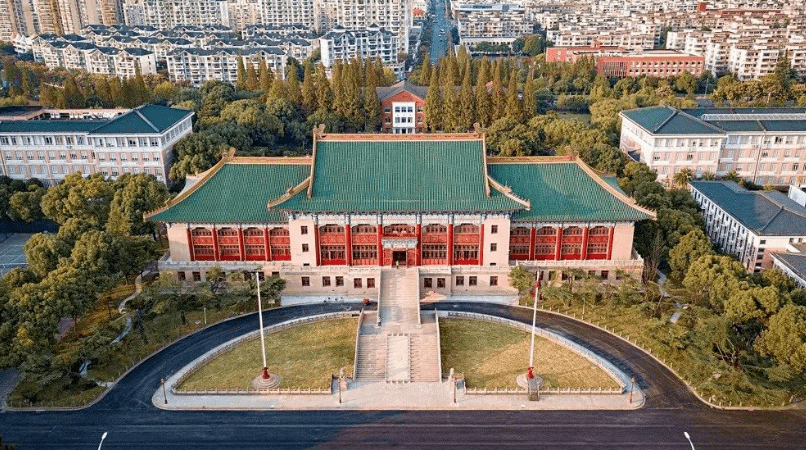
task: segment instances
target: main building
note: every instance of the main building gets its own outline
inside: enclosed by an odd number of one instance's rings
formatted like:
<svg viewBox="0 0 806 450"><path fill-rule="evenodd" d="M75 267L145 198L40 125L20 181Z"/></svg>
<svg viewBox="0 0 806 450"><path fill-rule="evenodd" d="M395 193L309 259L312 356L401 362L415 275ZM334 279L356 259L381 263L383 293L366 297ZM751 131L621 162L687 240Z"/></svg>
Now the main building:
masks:
<svg viewBox="0 0 806 450"><path fill-rule="evenodd" d="M219 266L226 272L256 271L277 274L287 279L286 293L367 297L378 294L381 268L413 267L420 290L453 295L509 293L507 276L512 265L523 264L532 269L543 268L557 277L567 268L576 268L613 280L619 269L635 274L641 271L644 261L632 250L634 222L654 218L655 214L638 206L618 189L613 179L603 179L581 161L568 158L487 158L483 134L351 135L315 133L311 157L285 158L228 157L193 181L173 201L145 216L166 224L171 256L159 263L162 270L175 270L181 280L203 280L211 267Z"/></svg>

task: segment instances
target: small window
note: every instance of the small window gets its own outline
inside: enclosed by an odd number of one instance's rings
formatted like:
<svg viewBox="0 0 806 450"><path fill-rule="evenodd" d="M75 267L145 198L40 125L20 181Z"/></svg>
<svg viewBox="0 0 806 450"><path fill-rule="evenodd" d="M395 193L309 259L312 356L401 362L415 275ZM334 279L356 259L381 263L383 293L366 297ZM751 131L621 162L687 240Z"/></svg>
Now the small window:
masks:
<svg viewBox="0 0 806 450"><path fill-rule="evenodd" d="M445 280L446 282L445 278L437 278L437 287L440 288L445 288L446 285Z"/></svg>
<svg viewBox="0 0 806 450"><path fill-rule="evenodd" d="M197 281L195 282L201 281L200 272L196 271L195 270L192 274L193 281Z"/></svg>
<svg viewBox="0 0 806 450"><path fill-rule="evenodd" d="M307 244L302 244L302 252L308 252L309 250L309 245Z"/></svg>
<svg viewBox="0 0 806 450"><path fill-rule="evenodd" d="M759 244L762 245L766 244L766 240L760 240Z"/></svg>
<svg viewBox="0 0 806 450"><path fill-rule="evenodd" d="M491 234L497 234L498 232L498 225L491 225Z"/></svg>
<svg viewBox="0 0 806 450"><path fill-rule="evenodd" d="M259 271L258 274L258 279L261 281L265 281L265 272L261 271ZM279 275L279 273L276 274Z"/></svg>
<svg viewBox="0 0 806 450"><path fill-rule="evenodd" d="M307 235L308 233L308 227L306 226L301 226L300 229L300 234L303 235Z"/></svg>
<svg viewBox="0 0 806 450"><path fill-rule="evenodd" d="M181 281L186 281L186 275L184 271L180 271L176 274L178 275L178 280Z"/></svg>
<svg viewBox="0 0 806 450"><path fill-rule="evenodd" d="M322 286L325 287L331 286L331 278L328 276L323 276L322 279Z"/></svg>
<svg viewBox="0 0 806 450"><path fill-rule="evenodd" d="M373 278L367 278L366 288L375 288L375 279Z"/></svg>
<svg viewBox="0 0 806 450"><path fill-rule="evenodd" d="M338 286L344 286L344 277L342 276L336 276L335 279L335 285Z"/></svg>
<svg viewBox="0 0 806 450"><path fill-rule="evenodd" d="M601 273L601 277L606 280L607 279L609 278L609 271L605 270L604 269Z"/></svg>
<svg viewBox="0 0 806 450"><path fill-rule="evenodd" d="M497 243L491 243L490 246L490 251L493 252L497 251Z"/></svg>
<svg viewBox="0 0 806 450"><path fill-rule="evenodd" d="M464 286L464 276L456 276L455 279L455 285L458 286Z"/></svg>
<svg viewBox="0 0 806 450"><path fill-rule="evenodd" d="M362 288L362 279L360 278L355 278L354 281L354 288Z"/></svg>
<svg viewBox="0 0 806 450"><path fill-rule="evenodd" d="M469 276L468 285L471 286L477 286L477 276Z"/></svg>
<svg viewBox="0 0 806 450"><path fill-rule="evenodd" d="M303 287L307 287L310 286L310 279L308 276L305 276L301 277L301 284Z"/></svg>
<svg viewBox="0 0 806 450"><path fill-rule="evenodd" d="M432 288L433 282L432 278L427 277L423 279L423 284L424 288Z"/></svg>
<svg viewBox="0 0 806 450"><path fill-rule="evenodd" d="M498 286L498 277L496 276L490 276L490 286Z"/></svg>

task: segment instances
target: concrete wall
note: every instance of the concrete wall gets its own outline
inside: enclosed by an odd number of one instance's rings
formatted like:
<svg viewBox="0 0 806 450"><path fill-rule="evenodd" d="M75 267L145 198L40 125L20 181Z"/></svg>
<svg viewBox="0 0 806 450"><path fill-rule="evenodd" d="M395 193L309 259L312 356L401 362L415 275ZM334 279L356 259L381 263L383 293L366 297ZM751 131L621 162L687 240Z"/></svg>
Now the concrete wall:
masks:
<svg viewBox="0 0 806 450"><path fill-rule="evenodd" d="M619 223L615 225L611 260L621 260L630 259L631 257L633 247L634 225L631 223Z"/></svg>
<svg viewBox="0 0 806 450"><path fill-rule="evenodd" d="M171 258L176 261L190 261L190 242L188 242L188 230L185 224L179 224L175 223L167 227L167 233Z"/></svg>
<svg viewBox="0 0 806 450"><path fill-rule="evenodd" d="M483 221L484 230L481 252L483 259L482 261L484 266L493 266L504 267L508 266L509 256L509 244L510 220L506 218L488 218ZM496 244L496 250L491 252L491 244ZM492 230L493 226L497 226L497 232L493 235Z"/></svg>
<svg viewBox="0 0 806 450"><path fill-rule="evenodd" d="M291 246L290 250L291 254L291 263L298 266L302 267L306 265L313 266L317 266L316 256L317 248L315 240L316 226L315 222L311 219L291 219L289 222L289 231ZM302 234L301 230L303 226L307 226L307 234ZM308 248L307 252L303 252L303 244L307 244Z"/></svg>

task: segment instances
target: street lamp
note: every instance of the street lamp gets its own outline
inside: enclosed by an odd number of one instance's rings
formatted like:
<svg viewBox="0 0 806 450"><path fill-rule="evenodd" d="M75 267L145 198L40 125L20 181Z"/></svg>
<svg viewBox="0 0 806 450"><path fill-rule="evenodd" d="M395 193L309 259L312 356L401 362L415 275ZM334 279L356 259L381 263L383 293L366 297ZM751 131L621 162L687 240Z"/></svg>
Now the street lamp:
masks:
<svg viewBox="0 0 806 450"><path fill-rule="evenodd" d="M533 363L534 347L535 339L536 317L537 305L539 293L539 290L541 286L541 272L539 269L536 274L537 280L534 297L533 310L533 317L531 333L530 355L528 363L528 378L530 379L534 378L533 369Z"/></svg>
<svg viewBox="0 0 806 450"><path fill-rule="evenodd" d="M101 440L98 447L98 450L101 450L102 445L104 440L107 436L108 433L106 432L104 432L101 438Z"/></svg>
<svg viewBox="0 0 806 450"><path fill-rule="evenodd" d="M683 433L686 438L690 444L692 450L695 450L695 448L691 440L690 436L688 432L685 432Z"/></svg>

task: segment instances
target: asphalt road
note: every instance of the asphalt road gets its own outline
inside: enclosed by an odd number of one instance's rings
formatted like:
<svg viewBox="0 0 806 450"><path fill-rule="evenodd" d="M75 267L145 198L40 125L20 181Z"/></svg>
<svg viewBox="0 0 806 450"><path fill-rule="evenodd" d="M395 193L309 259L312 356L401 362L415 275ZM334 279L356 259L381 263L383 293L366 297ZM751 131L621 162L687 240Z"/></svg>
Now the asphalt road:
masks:
<svg viewBox="0 0 806 450"><path fill-rule="evenodd" d="M498 411L304 412L261 412L217 411L179 412L158 410L151 405L150 399L161 377L169 375L216 345L254 329L257 321L253 315L210 327L167 348L137 367L97 404L85 410L72 412L0 413L0 432L5 442L15 443L21 448L96 449L103 431L109 433L103 449L133 449L194 448L239 449L257 447L274 449L325 448L375 449L396 446L407 448L594 448L689 449L683 431L690 434L696 448L806 448L806 415L802 410L777 412L717 411L703 406L664 368L638 350L598 329L554 315L538 313L540 325L582 342L635 376L647 395L646 407L632 411ZM531 323L531 313L526 310L497 305L468 303L439 303L439 309L479 312ZM267 324L352 306L331 304L288 308L264 312L264 320Z"/></svg>
<svg viewBox="0 0 806 450"><path fill-rule="evenodd" d="M446 16L446 2L449 0L434 0L431 4L433 11L432 36L431 42L429 47L430 53L430 61L432 65L438 63L439 59L446 54L448 43L448 35L451 30L451 22Z"/></svg>

